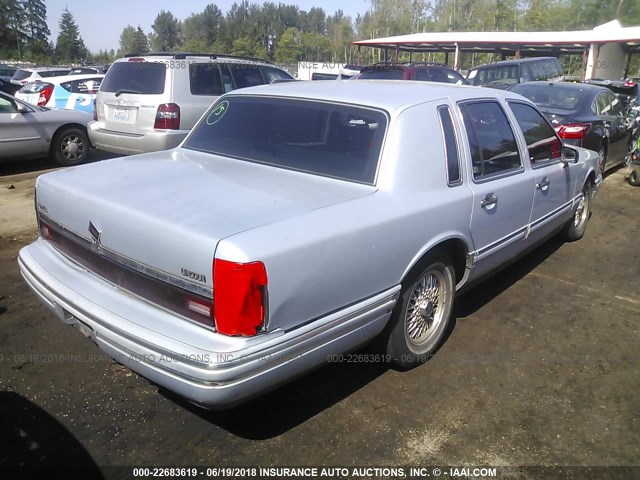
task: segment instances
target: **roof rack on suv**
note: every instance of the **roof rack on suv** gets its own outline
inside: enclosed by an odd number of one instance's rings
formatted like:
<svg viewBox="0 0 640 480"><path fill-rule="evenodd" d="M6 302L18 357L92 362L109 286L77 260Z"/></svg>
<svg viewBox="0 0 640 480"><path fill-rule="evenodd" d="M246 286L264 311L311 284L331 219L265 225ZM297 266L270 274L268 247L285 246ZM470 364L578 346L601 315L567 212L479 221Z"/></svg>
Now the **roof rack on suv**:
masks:
<svg viewBox="0 0 640 480"><path fill-rule="evenodd" d="M175 52L155 52L142 54L133 53L125 55L124 58L140 57L147 56L168 56L173 59L182 60L188 57L199 57L213 59L221 58L232 59L247 60L270 64L274 64L271 61L255 57L247 57L223 54L201 53Z"/></svg>

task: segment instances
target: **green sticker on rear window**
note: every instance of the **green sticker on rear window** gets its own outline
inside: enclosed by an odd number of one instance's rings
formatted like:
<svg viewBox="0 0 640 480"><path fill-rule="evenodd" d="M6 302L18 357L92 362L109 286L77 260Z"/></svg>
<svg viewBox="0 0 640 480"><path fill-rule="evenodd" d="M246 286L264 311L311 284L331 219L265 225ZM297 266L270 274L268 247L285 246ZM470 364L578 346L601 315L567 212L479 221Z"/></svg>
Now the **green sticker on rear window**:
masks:
<svg viewBox="0 0 640 480"><path fill-rule="evenodd" d="M227 111L229 107L228 101L223 101L214 108L209 114L206 121L208 125L213 125L219 121L224 115Z"/></svg>

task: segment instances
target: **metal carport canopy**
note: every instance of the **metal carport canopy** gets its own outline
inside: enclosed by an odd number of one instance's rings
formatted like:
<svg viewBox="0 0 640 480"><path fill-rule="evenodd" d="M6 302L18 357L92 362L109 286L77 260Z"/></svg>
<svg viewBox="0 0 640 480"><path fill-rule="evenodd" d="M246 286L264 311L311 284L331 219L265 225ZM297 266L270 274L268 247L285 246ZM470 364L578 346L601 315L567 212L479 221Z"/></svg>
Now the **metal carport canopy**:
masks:
<svg viewBox="0 0 640 480"><path fill-rule="evenodd" d="M354 41L353 45L396 50L409 52L454 51L458 48L466 52L492 52L506 50L514 53L519 50L524 54L528 51L534 53L554 51L561 53L581 53L593 44L616 43L621 43L628 53L640 52L640 27L621 28L574 31L524 32L440 32L420 33L364 40Z"/></svg>

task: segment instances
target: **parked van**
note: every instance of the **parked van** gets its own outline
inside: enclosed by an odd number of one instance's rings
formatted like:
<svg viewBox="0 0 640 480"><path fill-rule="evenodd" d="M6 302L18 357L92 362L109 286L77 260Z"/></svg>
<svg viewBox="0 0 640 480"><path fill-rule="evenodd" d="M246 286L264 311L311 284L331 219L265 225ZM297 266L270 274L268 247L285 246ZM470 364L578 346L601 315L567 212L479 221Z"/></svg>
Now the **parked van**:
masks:
<svg viewBox="0 0 640 480"><path fill-rule="evenodd" d="M234 89L294 79L289 73L264 60L209 54L174 53L158 53L141 55L131 55L115 61L109 69L101 85L94 104L94 120L88 124L89 137L93 145L99 149L125 155L170 149L179 145L200 117L219 96Z"/></svg>
<svg viewBox="0 0 640 480"><path fill-rule="evenodd" d="M482 86L500 89L507 89L515 84L541 80L546 81L558 81L563 79L563 72L562 67L558 59L554 57L538 57L536 58L529 58L508 60L480 66L470 70L467 75L467 79L469 83L475 86Z"/></svg>

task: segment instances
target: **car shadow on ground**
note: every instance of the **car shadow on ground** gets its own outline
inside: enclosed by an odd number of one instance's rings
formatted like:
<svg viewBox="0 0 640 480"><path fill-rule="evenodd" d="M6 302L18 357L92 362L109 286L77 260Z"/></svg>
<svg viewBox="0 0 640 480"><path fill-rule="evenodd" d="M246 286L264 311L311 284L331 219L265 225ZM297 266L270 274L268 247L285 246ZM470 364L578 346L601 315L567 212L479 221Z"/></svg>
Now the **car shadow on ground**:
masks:
<svg viewBox="0 0 640 480"><path fill-rule="evenodd" d="M2 160L0 163L0 177L27 173L40 172L62 167L49 157L42 157L40 158L21 160L20 159ZM103 160L106 160L118 157L119 155L109 153L97 150L92 150L87 160L84 164L92 163Z"/></svg>
<svg viewBox="0 0 640 480"><path fill-rule="evenodd" d="M0 459L0 464L7 474L6 467L38 467L38 468L58 466L81 468L82 478L103 478L100 470L90 455L79 441L57 420L35 404L24 397L14 392L0 392ZM21 475L14 478L24 478L25 471L15 471ZM47 476L47 471L42 469L41 473Z"/></svg>
<svg viewBox="0 0 640 480"><path fill-rule="evenodd" d="M388 371L391 367L386 364L360 362L358 363L336 363L328 364L291 382L255 399L225 411L209 411L201 408L162 388L159 390L162 395L199 417L237 436L252 440L262 440L276 437L299 425L348 397ZM484 282L466 292L456 302L453 320L446 335L451 335L458 319L463 319L471 315L518 281L543 262L562 246L563 242L554 238L533 250L527 255L501 271L488 282ZM371 354L371 350L365 348L356 353Z"/></svg>

